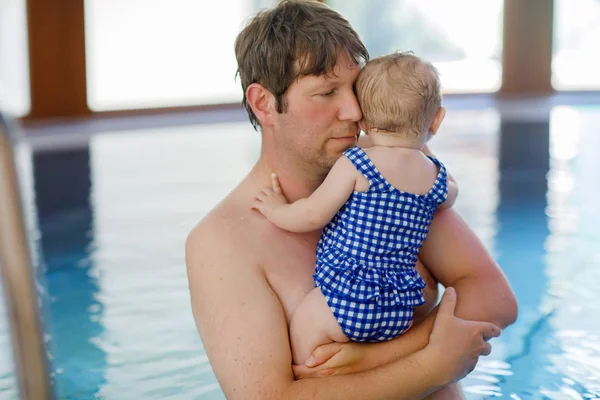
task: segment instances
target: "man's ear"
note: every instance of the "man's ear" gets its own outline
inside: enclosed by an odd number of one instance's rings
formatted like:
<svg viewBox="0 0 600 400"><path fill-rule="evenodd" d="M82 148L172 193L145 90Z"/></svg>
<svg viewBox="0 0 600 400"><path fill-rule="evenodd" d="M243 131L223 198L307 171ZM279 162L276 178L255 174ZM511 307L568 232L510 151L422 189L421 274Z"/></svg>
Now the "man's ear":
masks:
<svg viewBox="0 0 600 400"><path fill-rule="evenodd" d="M429 129L429 133L432 135L436 134L445 116L445 109L444 107L440 107L437 112L433 119Z"/></svg>
<svg viewBox="0 0 600 400"><path fill-rule="evenodd" d="M258 83L252 83L246 90L246 98L255 115L259 121L261 126L265 127L273 124L273 115L276 111L275 104L275 97L265 87Z"/></svg>

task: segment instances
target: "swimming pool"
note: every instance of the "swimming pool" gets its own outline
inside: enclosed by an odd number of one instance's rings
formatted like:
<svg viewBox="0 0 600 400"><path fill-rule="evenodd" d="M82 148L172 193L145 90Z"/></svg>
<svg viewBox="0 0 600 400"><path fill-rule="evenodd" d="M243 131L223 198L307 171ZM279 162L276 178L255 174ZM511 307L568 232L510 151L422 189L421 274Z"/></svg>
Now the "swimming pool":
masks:
<svg viewBox="0 0 600 400"><path fill-rule="evenodd" d="M30 215L39 222L32 231L40 252L40 278L45 288L45 323L58 399L223 399L205 354L191 317L183 253L184 238L193 225L246 174L259 153L259 137L246 122L109 133L92 136L87 146L62 152L30 153L23 147L22 169L29 202L38 206ZM432 147L451 169L462 189L456 206L506 272L520 303L519 321L493 342L494 350L462 384L469 398L556 399L600 398L600 244L599 177L595 162L600 145L600 109L591 107L558 107L524 121L496 110L451 110ZM5 311L0 308L0 400L18 398L10 362ZM30 175L45 178L34 185Z"/></svg>

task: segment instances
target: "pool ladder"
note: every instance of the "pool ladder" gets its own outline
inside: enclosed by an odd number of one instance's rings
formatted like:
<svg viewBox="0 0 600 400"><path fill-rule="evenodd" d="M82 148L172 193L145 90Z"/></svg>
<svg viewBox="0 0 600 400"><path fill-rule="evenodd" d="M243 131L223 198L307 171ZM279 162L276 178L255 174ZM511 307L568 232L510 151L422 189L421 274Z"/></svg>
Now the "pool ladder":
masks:
<svg viewBox="0 0 600 400"><path fill-rule="evenodd" d="M13 150L13 145L16 140L12 129L5 117L0 112L0 274L3 284L8 320L11 330L12 346L21 400L50 400L54 398L50 381L48 361L44 344L41 318L35 281L28 242L25 228L24 215Z"/></svg>

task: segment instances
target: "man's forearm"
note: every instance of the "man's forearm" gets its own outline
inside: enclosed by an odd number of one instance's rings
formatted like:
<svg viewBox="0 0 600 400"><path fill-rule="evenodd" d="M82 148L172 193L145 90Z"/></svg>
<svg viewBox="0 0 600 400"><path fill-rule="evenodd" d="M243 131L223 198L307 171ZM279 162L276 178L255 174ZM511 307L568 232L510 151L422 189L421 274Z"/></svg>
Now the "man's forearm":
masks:
<svg viewBox="0 0 600 400"><path fill-rule="evenodd" d="M429 342L429 337L432 331L437 308L420 323L404 334L392 340L385 342L362 344L356 344L361 346L365 346L363 360L365 369L373 368L382 365L404 358L421 350L426 347Z"/></svg>
<svg viewBox="0 0 600 400"><path fill-rule="evenodd" d="M312 379L306 379L294 382L290 387L284 398L291 399L322 398L326 399L361 400L378 400L387 399L400 400L404 399L408 400L421 399L448 383L436 369L437 361L436 357L425 349L408 356L374 369L354 374Z"/></svg>

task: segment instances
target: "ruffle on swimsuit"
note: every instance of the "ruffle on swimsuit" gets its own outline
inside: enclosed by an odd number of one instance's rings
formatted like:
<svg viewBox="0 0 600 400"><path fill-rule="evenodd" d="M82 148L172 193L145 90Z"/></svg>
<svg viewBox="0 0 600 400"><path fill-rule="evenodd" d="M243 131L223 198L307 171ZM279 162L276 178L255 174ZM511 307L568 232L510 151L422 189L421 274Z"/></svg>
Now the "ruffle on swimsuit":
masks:
<svg viewBox="0 0 600 400"><path fill-rule="evenodd" d="M414 268L409 268L386 265L380 265L360 263L357 259L345 256L343 252L328 248L328 254L322 254L321 261L328 260L323 265L318 265L314 278L316 283L321 289L325 295L331 295L358 303L371 302L376 302L381 309L403 307L416 307L426 302L421 292L426 285Z"/></svg>

